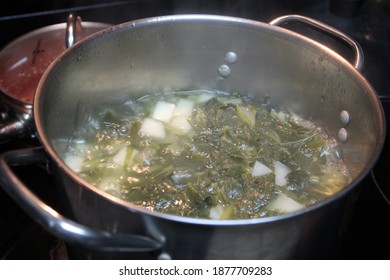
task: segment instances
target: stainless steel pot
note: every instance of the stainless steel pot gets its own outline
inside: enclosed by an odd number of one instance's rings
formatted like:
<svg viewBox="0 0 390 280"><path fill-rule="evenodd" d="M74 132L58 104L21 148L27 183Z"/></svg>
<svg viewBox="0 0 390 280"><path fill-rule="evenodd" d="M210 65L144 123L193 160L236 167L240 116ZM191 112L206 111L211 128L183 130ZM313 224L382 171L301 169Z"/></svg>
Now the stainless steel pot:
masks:
<svg viewBox="0 0 390 280"><path fill-rule="evenodd" d="M6 116L0 124L0 142L12 140L16 137L26 136L30 137L36 133L32 125L32 108L35 92L40 79L47 68L58 56L77 41L87 36L110 26L110 24L94 22L81 22L81 18L73 14L69 14L67 22L51 25L34 30L14 40L0 50L0 101L4 107L1 111Z"/></svg>
<svg viewBox="0 0 390 280"><path fill-rule="evenodd" d="M362 67L362 55L358 44L347 36L328 26L314 20L298 16L287 16L267 24L244 19L209 15L182 15L143 19L121 24L96 34L61 55L46 71L38 87L34 102L34 122L45 152L35 150L15 151L4 154L0 160L1 181L3 188L43 226L70 243L86 247L93 251L106 250L102 257L111 258L113 253L130 252L152 252L153 257L183 259L302 259L335 257L362 181L377 160L383 146L385 125L382 107L373 88L354 66L330 49L301 35L277 26L285 22L296 21L338 36L353 48L355 55L355 67ZM341 153L354 179L345 189L327 200L300 211L281 216L244 220L205 220L150 212L109 195L82 180L65 165L62 158L66 147L84 112L106 103L118 103L150 93L189 89L217 89L230 92L239 91L257 98L266 98L272 107L287 109L322 126L330 133L340 138ZM54 164L63 200L68 207L70 220L59 214L30 192L11 172L10 165L42 160L46 152ZM226 57L232 51L238 56L234 63Z"/></svg>

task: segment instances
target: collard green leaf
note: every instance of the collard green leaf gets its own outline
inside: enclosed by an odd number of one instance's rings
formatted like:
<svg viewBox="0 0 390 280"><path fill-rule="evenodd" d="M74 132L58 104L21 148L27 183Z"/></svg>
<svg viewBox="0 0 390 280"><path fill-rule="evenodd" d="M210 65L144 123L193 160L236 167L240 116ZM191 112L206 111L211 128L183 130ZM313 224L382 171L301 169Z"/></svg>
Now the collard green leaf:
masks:
<svg viewBox="0 0 390 280"><path fill-rule="evenodd" d="M110 193L151 210L173 214L203 218L238 219L259 217L283 214L276 209L267 209L267 205L278 198L286 196L300 204L308 206L336 193L348 183L347 173L340 159L333 155L337 148L334 141L319 128L284 111L277 111L260 102L238 94L230 94L206 90L199 90L146 96L138 100L132 100L118 106L102 108L96 111L88 117L84 127L75 132L75 138L84 139L83 146L74 142L69 149L69 153L86 156L80 175L92 184L108 186L105 182L106 178L115 181L115 188L110 188ZM171 119L180 118L180 124L187 123L185 132L169 120L162 122L166 133L164 139L156 139L139 133L144 118L153 118L154 106L159 102L176 108L178 102L191 104L192 115L186 110L173 110ZM126 146L123 168L116 168L111 164L113 155ZM252 176L255 162L260 162L272 171L260 176ZM275 176L275 162L289 170L282 178ZM275 184L276 179L283 182L282 187ZM341 170L341 172L332 172L328 170Z"/></svg>

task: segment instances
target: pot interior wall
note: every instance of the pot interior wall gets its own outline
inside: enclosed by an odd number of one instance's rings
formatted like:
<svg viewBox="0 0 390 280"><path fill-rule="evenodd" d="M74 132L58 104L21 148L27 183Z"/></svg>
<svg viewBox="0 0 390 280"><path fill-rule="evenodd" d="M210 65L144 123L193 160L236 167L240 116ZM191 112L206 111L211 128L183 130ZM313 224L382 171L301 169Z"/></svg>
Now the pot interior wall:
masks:
<svg viewBox="0 0 390 280"><path fill-rule="evenodd" d="M291 32L264 24L234 19L183 18L163 18L123 24L107 30L81 42L67 51L46 73L39 86L35 101L35 118L41 138L54 152L54 156L61 156L71 136L88 112L105 103L119 103L151 93L193 89L216 89L229 92L240 92L258 99L268 100L273 107L290 111L319 124L333 135L338 135L339 129L345 127L348 133L348 140L341 144L341 152L353 177L363 172L372 161L376 150L380 146L383 124L380 105L376 99L374 91L352 66L332 52ZM237 55L237 62L228 64L224 55L231 50ZM350 122L346 125L340 121L340 113L344 109L350 114ZM220 75L218 68L225 63L232 70L229 76Z"/></svg>

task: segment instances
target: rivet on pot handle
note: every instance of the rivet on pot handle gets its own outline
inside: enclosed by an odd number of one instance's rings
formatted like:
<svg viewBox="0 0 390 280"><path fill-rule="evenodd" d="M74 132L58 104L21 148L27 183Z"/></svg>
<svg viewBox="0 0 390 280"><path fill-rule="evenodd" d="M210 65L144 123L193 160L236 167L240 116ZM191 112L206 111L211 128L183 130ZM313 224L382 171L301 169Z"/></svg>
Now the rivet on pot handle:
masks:
<svg viewBox="0 0 390 280"><path fill-rule="evenodd" d="M11 151L5 153L0 156L0 184L7 193L38 223L49 232L66 241L80 246L98 250L128 252L150 252L158 250L162 247L162 244L148 237L138 235L111 233L92 229L77 223L63 216L41 200L34 194L19 180L10 167L11 166L27 165L36 163L47 162L48 158L42 148L32 148L28 149Z"/></svg>
<svg viewBox="0 0 390 280"><path fill-rule="evenodd" d="M314 19L307 17L299 15L287 15L275 19L270 22L271 25L280 26L289 22L298 22L320 31L326 34L336 37L340 39L348 45L350 46L354 53L355 58L353 65L358 71L362 71L364 61L364 57L362 49L360 45L354 40L350 37L344 33L326 24Z"/></svg>

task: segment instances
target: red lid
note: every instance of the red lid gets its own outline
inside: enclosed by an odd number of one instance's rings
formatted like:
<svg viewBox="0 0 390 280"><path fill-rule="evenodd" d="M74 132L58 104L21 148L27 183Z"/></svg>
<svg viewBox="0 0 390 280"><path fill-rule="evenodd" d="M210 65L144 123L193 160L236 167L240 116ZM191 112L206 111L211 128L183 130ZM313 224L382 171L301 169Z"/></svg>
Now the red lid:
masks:
<svg viewBox="0 0 390 280"><path fill-rule="evenodd" d="M11 98L28 104L32 104L37 86L43 74L48 67L66 48L66 23L61 23L37 29L18 38L3 48L0 52L0 91ZM76 25L76 40L96 32L109 26L108 24L99 23L83 22L82 27Z"/></svg>

